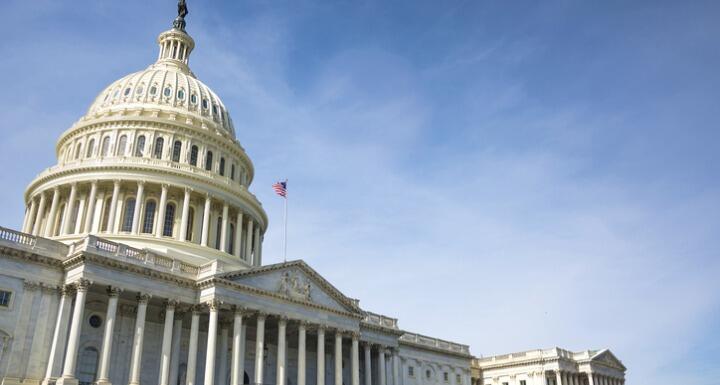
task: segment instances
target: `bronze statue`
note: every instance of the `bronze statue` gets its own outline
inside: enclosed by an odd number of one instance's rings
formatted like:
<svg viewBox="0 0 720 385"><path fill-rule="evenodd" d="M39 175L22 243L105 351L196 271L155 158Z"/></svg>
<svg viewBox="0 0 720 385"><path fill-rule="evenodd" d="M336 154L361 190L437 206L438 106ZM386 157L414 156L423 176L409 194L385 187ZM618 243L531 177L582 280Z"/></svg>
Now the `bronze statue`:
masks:
<svg viewBox="0 0 720 385"><path fill-rule="evenodd" d="M174 28L185 32L185 27L186 23L184 19L189 12L187 8L186 1L184 0L178 0L178 7L177 5L178 14L177 18L174 20L173 25Z"/></svg>

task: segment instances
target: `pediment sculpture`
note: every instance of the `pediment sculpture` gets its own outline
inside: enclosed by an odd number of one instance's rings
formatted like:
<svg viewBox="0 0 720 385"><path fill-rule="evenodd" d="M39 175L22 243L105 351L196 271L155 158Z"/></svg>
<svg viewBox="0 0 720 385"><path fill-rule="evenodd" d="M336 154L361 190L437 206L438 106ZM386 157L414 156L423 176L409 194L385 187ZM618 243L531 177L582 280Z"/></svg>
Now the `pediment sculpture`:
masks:
<svg viewBox="0 0 720 385"><path fill-rule="evenodd" d="M286 271L282 275L280 280L278 292L290 298L298 300L303 300L307 301L311 300L311 286L307 279L304 279L295 272L291 273Z"/></svg>

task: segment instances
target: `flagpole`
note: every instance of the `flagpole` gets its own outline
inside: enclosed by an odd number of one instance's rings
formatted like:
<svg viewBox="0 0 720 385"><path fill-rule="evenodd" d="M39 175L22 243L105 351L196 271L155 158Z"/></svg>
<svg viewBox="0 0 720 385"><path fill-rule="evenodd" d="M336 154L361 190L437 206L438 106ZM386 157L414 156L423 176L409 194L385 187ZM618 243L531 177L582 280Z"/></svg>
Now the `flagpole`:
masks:
<svg viewBox="0 0 720 385"><path fill-rule="evenodd" d="M287 193L286 193L284 201L284 241L283 246L284 244L284 262L287 262L287 231L288 209L288 200ZM287 178L285 181L286 187L287 185Z"/></svg>

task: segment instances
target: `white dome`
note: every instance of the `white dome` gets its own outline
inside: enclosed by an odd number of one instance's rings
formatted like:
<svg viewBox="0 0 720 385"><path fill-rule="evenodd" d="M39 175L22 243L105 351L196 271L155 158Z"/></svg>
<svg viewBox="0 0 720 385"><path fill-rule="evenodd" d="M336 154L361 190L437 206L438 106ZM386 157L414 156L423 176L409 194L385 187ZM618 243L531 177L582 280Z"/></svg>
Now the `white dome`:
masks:
<svg viewBox="0 0 720 385"><path fill-rule="evenodd" d="M130 74L112 83L99 94L89 109L86 118L92 118L117 111L137 109L151 110L156 108L170 114L161 114L177 119L177 114L202 122L209 128L215 128L222 134L226 133L235 138L235 133L232 121L223 102L209 87L195 77L187 65L187 60L194 43L188 35L177 30L163 32L158 38L160 53L158 61L144 70Z"/></svg>

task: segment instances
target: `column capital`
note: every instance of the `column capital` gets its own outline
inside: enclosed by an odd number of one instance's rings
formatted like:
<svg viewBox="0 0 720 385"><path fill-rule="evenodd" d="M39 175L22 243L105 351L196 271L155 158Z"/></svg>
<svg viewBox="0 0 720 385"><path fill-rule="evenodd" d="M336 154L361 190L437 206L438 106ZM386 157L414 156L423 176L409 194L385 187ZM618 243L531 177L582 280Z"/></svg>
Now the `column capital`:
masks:
<svg viewBox="0 0 720 385"><path fill-rule="evenodd" d="M142 304L143 303L147 304L147 303L151 297L151 295L146 293L138 293L136 297L137 301Z"/></svg>
<svg viewBox="0 0 720 385"><path fill-rule="evenodd" d="M210 311L215 311L219 310L219 309L222 304L222 303L220 300L216 299L212 299L205 302L206 305Z"/></svg>
<svg viewBox="0 0 720 385"><path fill-rule="evenodd" d="M231 307L235 316L247 316L251 314L251 313L246 307L238 305L234 305Z"/></svg>
<svg viewBox="0 0 720 385"><path fill-rule="evenodd" d="M27 281L27 280L23 282L23 286L24 290L28 291L32 291L37 290L41 287L40 283L32 281Z"/></svg>
<svg viewBox="0 0 720 385"><path fill-rule="evenodd" d="M122 292L122 288L117 287L113 286L107 286L106 291L109 297L118 297L121 292Z"/></svg>
<svg viewBox="0 0 720 385"><path fill-rule="evenodd" d="M356 331L352 331L348 334L350 334L351 339L355 341L359 341L360 335L360 333Z"/></svg>
<svg viewBox="0 0 720 385"><path fill-rule="evenodd" d="M164 304L165 309L168 310L172 309L173 310L178 306L180 302L178 300L174 299L166 299L163 304Z"/></svg>
<svg viewBox="0 0 720 385"><path fill-rule="evenodd" d="M61 285L59 288L59 292L61 296L72 296L75 290L74 286L72 285L67 284L65 285Z"/></svg>
<svg viewBox="0 0 720 385"><path fill-rule="evenodd" d="M202 313L204 309L204 306L201 304L194 304L190 306L190 311L191 311L193 315L198 315Z"/></svg>
<svg viewBox="0 0 720 385"><path fill-rule="evenodd" d="M113 180L113 185L119 187L122 182L122 179L117 179Z"/></svg>
<svg viewBox="0 0 720 385"><path fill-rule="evenodd" d="M184 190L185 193L189 193L188 194L193 192L194 190L190 187L185 187Z"/></svg>
<svg viewBox="0 0 720 385"><path fill-rule="evenodd" d="M85 279L80 279L74 283L77 291L80 291L87 292L89 286L93 283L89 280Z"/></svg>
<svg viewBox="0 0 720 385"><path fill-rule="evenodd" d="M256 318L259 320L263 319L262 320L264 321L268 316L268 314L264 312L260 311L259 311L257 312L256 313Z"/></svg>
<svg viewBox="0 0 720 385"><path fill-rule="evenodd" d="M171 186L167 183L162 183L161 185L161 189L166 190Z"/></svg>
<svg viewBox="0 0 720 385"><path fill-rule="evenodd" d="M286 326L288 321L288 317L283 315L278 317L278 321L279 325L281 325Z"/></svg>

